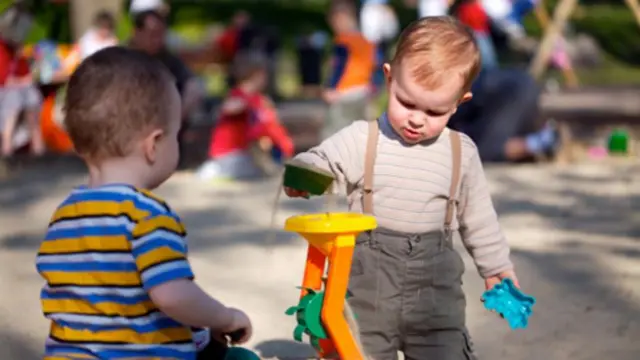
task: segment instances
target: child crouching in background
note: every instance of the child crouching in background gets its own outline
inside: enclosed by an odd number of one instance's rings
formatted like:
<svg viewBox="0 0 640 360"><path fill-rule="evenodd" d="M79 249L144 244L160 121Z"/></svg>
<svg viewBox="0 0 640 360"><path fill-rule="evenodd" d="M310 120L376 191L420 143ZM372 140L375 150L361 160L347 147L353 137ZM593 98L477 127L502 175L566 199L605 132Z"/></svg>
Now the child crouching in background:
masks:
<svg viewBox="0 0 640 360"><path fill-rule="evenodd" d="M231 89L220 109L218 121L212 133L209 151L209 159L198 169L198 176L202 179L209 180L249 178L273 173L281 162L293 155L293 143L285 128L280 124L275 107L269 98L263 94L267 81L267 61L261 54L253 52L238 54L231 70L237 82L235 87Z"/></svg>

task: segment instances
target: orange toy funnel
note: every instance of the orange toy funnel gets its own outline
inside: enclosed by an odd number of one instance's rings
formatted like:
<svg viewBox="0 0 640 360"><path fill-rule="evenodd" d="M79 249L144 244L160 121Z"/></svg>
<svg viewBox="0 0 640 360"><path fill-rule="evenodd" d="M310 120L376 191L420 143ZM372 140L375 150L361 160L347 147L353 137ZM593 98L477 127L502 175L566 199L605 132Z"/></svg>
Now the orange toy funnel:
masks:
<svg viewBox="0 0 640 360"><path fill-rule="evenodd" d="M290 217L285 223L285 230L298 233L309 243L306 263L301 292L301 299L299 305L293 308L299 319L303 319L296 328L294 338L300 339L303 332L310 334L311 342L322 359L335 351L341 360L365 360L364 351L357 342L344 315L344 307L356 238L359 233L376 228L377 224L375 217L358 213L322 213ZM327 334L322 334L309 328L309 324L320 324ZM323 283L322 279L327 263L328 269L324 292L321 291ZM310 305L318 296L322 296L319 309Z"/></svg>

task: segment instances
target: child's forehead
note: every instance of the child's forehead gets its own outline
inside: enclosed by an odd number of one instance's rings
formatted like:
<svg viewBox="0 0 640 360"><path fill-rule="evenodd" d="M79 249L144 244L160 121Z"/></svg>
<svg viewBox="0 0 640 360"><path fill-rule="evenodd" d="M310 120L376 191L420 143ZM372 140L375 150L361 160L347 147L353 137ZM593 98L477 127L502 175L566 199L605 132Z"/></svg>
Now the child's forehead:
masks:
<svg viewBox="0 0 640 360"><path fill-rule="evenodd" d="M458 71L450 70L430 74L426 72L422 75L414 66L400 66L395 72L394 80L400 93L405 96L411 97L413 101L426 107L446 107L458 101L463 91L464 82L462 77Z"/></svg>

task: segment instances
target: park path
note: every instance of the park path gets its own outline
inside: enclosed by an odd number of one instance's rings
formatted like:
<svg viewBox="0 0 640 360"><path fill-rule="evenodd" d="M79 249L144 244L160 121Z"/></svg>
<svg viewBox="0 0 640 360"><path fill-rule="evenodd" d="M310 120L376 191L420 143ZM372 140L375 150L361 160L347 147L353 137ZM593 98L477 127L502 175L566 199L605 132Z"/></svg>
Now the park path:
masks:
<svg viewBox="0 0 640 360"><path fill-rule="evenodd" d="M492 167L487 172L504 229L512 245L513 256L523 288L539 299L528 330L511 332L503 320L483 310L479 300L483 287L469 257L465 256L467 271L464 279L468 297L468 323L480 359L531 360L556 359L601 360L640 360L640 164L619 163L575 166L564 168L549 166ZM278 232L273 244L265 245L277 183L273 182L217 185L197 183L188 173L175 176L158 191L181 215L188 226L192 262L200 284L213 295L230 304L246 309L254 319L255 337L250 346L262 352L265 357L300 358L311 355L308 346L291 342L294 320L284 315L284 310L295 303L305 255L305 243L291 234ZM82 171L65 163L52 165L46 171L39 169L25 171L18 177L0 182L0 359L38 359L48 327L39 312L38 294L42 281L35 272L33 262L38 245L51 212L69 189L83 179ZM323 203L316 201L281 199L278 224L290 215L320 210Z"/></svg>

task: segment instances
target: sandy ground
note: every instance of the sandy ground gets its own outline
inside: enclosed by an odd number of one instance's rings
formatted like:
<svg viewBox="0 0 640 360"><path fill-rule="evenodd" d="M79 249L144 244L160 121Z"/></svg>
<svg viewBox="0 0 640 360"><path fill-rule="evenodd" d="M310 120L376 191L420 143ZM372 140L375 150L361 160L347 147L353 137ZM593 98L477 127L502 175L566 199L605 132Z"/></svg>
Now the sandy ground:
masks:
<svg viewBox="0 0 640 360"><path fill-rule="evenodd" d="M483 286L468 255L465 282L468 298L468 323L480 359L537 360L547 359L614 360L640 360L640 163L618 163L579 165L562 168L550 166L493 167L486 170L494 191L494 199L505 231L512 245L513 256L523 288L538 299L530 325L526 330L511 331L503 320L483 309L479 300ZM305 257L305 242L290 234L279 232L273 245L265 245L277 183L273 182L215 185L198 183L188 173L178 174L159 190L180 214L188 225L192 261L200 284L212 294L230 304L247 310L254 320L256 334L250 345L266 357L301 358L312 355L309 347L292 341L293 319L284 315L285 308L295 303ZM45 170L28 170L10 180L0 181L0 359L37 359L49 326L40 313L38 294L42 282L35 271L33 261L50 213L71 187L83 180L83 170L73 168L62 171L60 163ZM322 202L282 199L277 216L279 227L288 216L322 209Z"/></svg>

